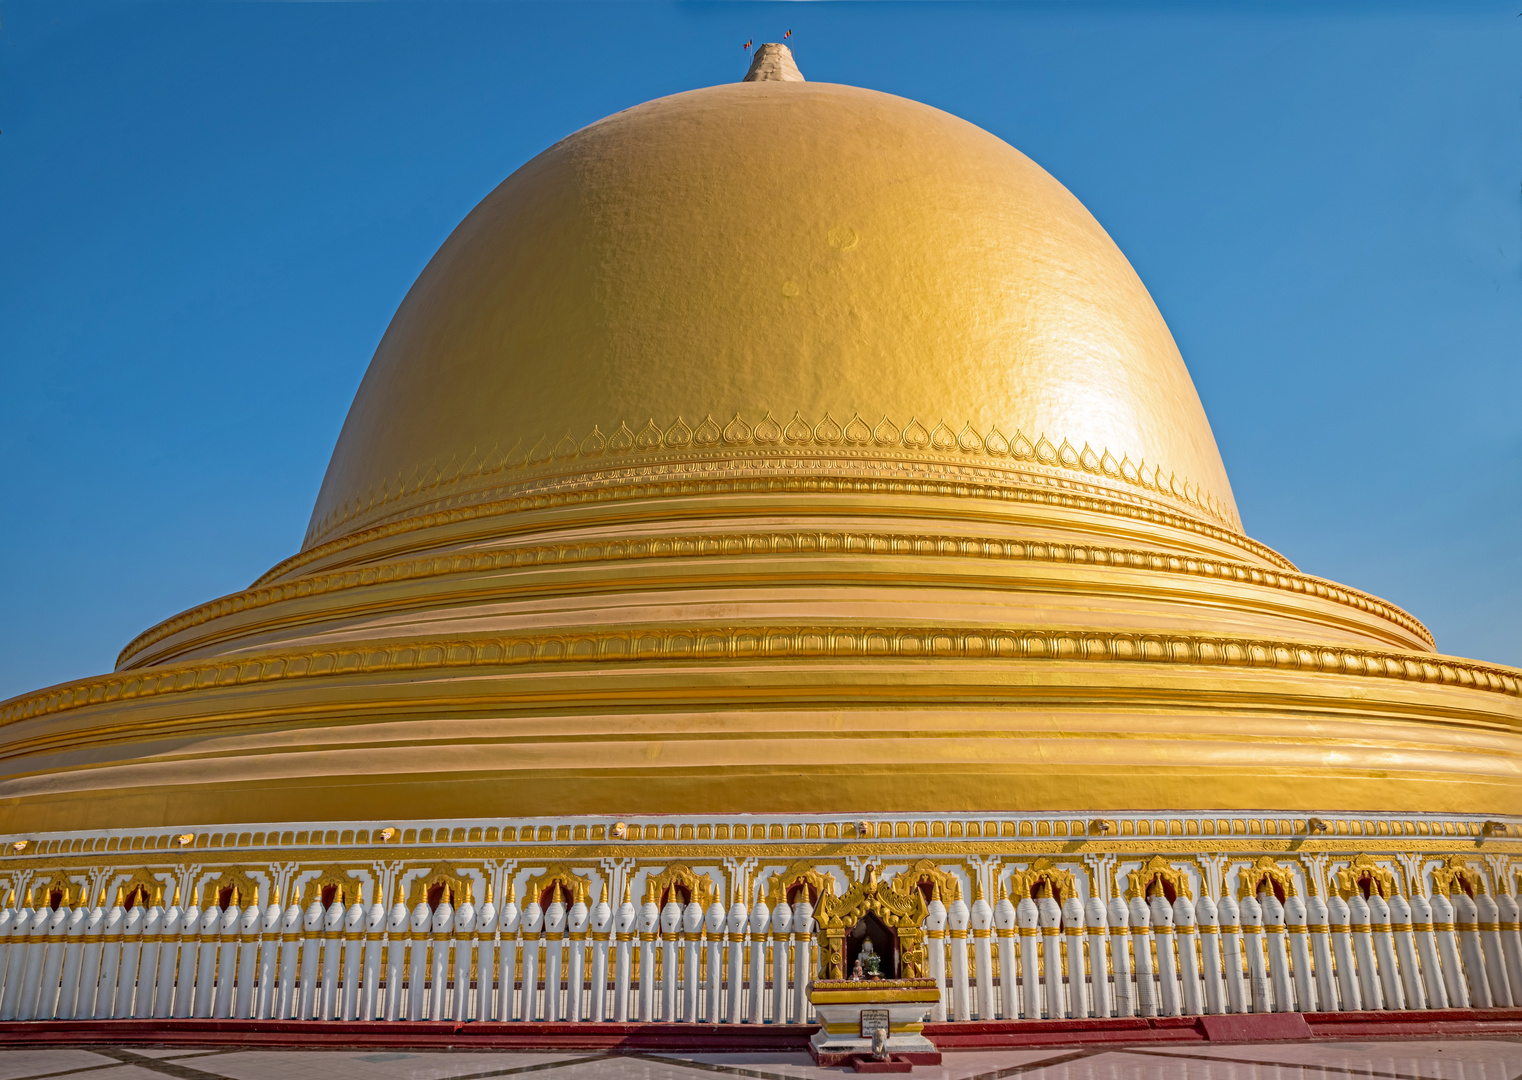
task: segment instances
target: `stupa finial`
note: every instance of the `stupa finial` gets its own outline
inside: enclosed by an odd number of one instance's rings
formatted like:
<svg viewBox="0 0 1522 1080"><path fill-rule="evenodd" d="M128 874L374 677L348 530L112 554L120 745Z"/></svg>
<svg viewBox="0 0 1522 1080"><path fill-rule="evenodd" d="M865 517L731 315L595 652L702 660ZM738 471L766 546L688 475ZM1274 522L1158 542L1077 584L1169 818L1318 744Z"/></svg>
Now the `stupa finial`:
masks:
<svg viewBox="0 0 1522 1080"><path fill-rule="evenodd" d="M747 82L772 81L787 81L802 82L806 80L797 66L790 49L786 45L779 43L762 43L755 51L751 65L742 81Z"/></svg>

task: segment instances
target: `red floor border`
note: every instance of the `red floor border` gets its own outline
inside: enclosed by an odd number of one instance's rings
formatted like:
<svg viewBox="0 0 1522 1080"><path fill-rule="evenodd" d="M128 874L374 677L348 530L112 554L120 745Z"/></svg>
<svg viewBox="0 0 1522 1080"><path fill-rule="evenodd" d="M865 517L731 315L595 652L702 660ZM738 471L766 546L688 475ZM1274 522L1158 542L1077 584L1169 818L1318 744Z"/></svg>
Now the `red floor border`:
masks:
<svg viewBox="0 0 1522 1080"><path fill-rule="evenodd" d="M1133 1043L1265 1042L1299 1040L1387 1040L1493 1036L1522 1037L1522 1009L1370 1011L1299 1014L1281 1013L1235 1015L1226 1017L1175 1017L973 1022L926 1024L925 1035L942 1051L983 1049ZM1303 1025L1291 1018L1303 1017Z"/></svg>
<svg viewBox="0 0 1522 1080"><path fill-rule="evenodd" d="M253 1021L182 1020L91 1020L0 1023L0 1047L82 1046L86 1045L354 1049L386 1048L634 1052L803 1052L814 1027L803 1025L718 1025L670 1023L521 1023ZM1292 1038L1320 1040L1384 1040L1486 1037L1522 1038L1522 1009L1491 1009L1245 1015L1215 1018L1179 1017L970 1022L927 1024L924 1032L941 1051L1041 1047L1283 1041Z"/></svg>

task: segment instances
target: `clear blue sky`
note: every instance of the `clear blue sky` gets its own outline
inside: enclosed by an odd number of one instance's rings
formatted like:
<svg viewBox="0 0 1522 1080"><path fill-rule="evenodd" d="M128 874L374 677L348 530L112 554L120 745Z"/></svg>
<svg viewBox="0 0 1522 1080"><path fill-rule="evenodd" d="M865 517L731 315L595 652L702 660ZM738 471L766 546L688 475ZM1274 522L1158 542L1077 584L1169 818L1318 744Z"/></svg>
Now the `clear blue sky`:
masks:
<svg viewBox="0 0 1522 1080"><path fill-rule="evenodd" d="M1522 17L1522 0L1496 4L691 4L0 4L0 456L5 478L0 553L0 697L111 668L119 648L147 625L247 583L296 548L351 396L402 294L458 220L505 175L567 132L648 98L741 77L744 39L777 40L789 27L805 75L914 97L968 118L1030 154L1084 201L1137 267L1172 328L1209 412L1248 531L1309 570L1385 596L1428 622L1442 651L1522 665Z"/></svg>

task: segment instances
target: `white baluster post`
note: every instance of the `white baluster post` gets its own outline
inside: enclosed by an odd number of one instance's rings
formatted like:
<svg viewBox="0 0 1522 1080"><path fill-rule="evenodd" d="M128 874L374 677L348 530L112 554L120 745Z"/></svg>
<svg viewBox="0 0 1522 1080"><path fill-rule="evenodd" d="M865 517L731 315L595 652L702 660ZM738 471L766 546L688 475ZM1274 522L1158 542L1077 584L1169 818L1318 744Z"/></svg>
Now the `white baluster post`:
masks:
<svg viewBox="0 0 1522 1080"><path fill-rule="evenodd" d="M1180 894L1174 902L1173 911L1179 962L1181 989L1181 1008L1184 1015L1200 1015L1204 1012L1195 907L1193 902L1188 896Z"/></svg>
<svg viewBox="0 0 1522 1080"><path fill-rule="evenodd" d="M992 946L993 908L983 895L980 879L974 877L974 900L970 910L970 930L973 949L973 975L976 988L974 999L978 1020L987 1021L996 1018L996 1007L994 1002Z"/></svg>
<svg viewBox="0 0 1522 1080"><path fill-rule="evenodd" d="M498 914L498 966L497 1017L501 1022L514 1020L514 1003L517 997L516 990L518 943L522 914L516 903L514 880L508 878L505 902Z"/></svg>
<svg viewBox="0 0 1522 1080"><path fill-rule="evenodd" d="M746 974L744 954L745 936L749 915L748 909L737 894L727 916L726 937L728 957L728 977L724 1020L735 1025L744 1021L742 993Z"/></svg>
<svg viewBox="0 0 1522 1080"><path fill-rule="evenodd" d="M601 898L590 914L590 923L593 945L593 959L591 980L592 992L590 1020L601 1024L607 1020L607 1010L609 959L614 912L609 903L608 882L603 880Z"/></svg>
<svg viewBox="0 0 1522 1080"><path fill-rule="evenodd" d="M695 900L691 900L683 910L681 933L682 957L680 1008L679 1018L682 1022L693 1023L698 1021L701 985L702 943L705 913L703 907Z"/></svg>
<svg viewBox="0 0 1522 1080"><path fill-rule="evenodd" d="M1368 899L1372 945L1377 964L1383 1007L1387 1009L1398 1010L1406 1008L1395 949L1390 907L1377 892L1373 892Z"/></svg>
<svg viewBox="0 0 1522 1080"><path fill-rule="evenodd" d="M723 951L726 913L722 904L716 898L708 909L704 927L707 944L705 1013L703 1018L708 1024L721 1022Z"/></svg>
<svg viewBox="0 0 1522 1080"><path fill-rule="evenodd" d="M499 913L494 902L492 880L487 878L485 899L476 914L472 945L476 959L476 973L475 1018L481 1021L493 1020L493 1008L496 1000L495 979L498 968L496 948L499 920Z"/></svg>
<svg viewBox="0 0 1522 1080"><path fill-rule="evenodd" d="M1283 904L1286 934L1293 970L1295 1009L1303 1013L1317 1011L1316 988L1313 978L1313 969L1307 925L1308 919L1305 901L1297 895L1291 894Z"/></svg>
<svg viewBox="0 0 1522 1080"><path fill-rule="evenodd" d="M1224 963L1220 933L1218 908L1214 900L1208 896L1203 896L1195 906L1195 917L1199 928L1203 982L1204 1012L1209 1015L1218 1015L1226 1012L1227 1002L1223 975Z"/></svg>
<svg viewBox="0 0 1522 1080"><path fill-rule="evenodd" d="M1441 893L1435 893L1430 899L1434 935L1437 945L1449 1008L1466 1009L1470 1007L1470 997L1456 933L1454 907L1449 897Z"/></svg>
<svg viewBox="0 0 1522 1080"><path fill-rule="evenodd" d="M57 1019L73 1019L78 997L83 951L84 931L89 919L90 912L82 897L79 906L72 910L65 931L64 958L60 980L61 985L56 1014Z"/></svg>
<svg viewBox="0 0 1522 1080"><path fill-rule="evenodd" d="M584 1005L586 945L590 912L584 900L578 894L567 913L568 955L567 997L565 1015L569 1022L580 1022L587 1017Z"/></svg>
<svg viewBox="0 0 1522 1080"><path fill-rule="evenodd" d="M1150 909L1147 901L1137 896L1130 903L1128 912L1135 974L1137 1008L1139 1016L1150 1017L1158 1016L1157 987L1154 975Z"/></svg>
<svg viewBox="0 0 1522 1080"><path fill-rule="evenodd" d="M1237 901L1227 893L1216 905L1220 930L1227 1010L1232 1013L1247 1013L1250 1007L1249 992L1243 977L1243 948L1241 938L1241 913Z"/></svg>
<svg viewBox="0 0 1522 1080"><path fill-rule="evenodd" d="M1331 945L1330 922L1330 908L1323 898L1314 893L1306 900L1308 936L1314 961L1317 1003L1320 1011L1330 1012L1340 1010L1340 997Z"/></svg>
<svg viewBox="0 0 1522 1080"><path fill-rule="evenodd" d="M1243 942L1247 965L1250 1010L1254 1012L1269 1012L1272 1008L1271 996L1264 951L1262 907L1255 897L1247 896L1242 899L1239 905Z"/></svg>
<svg viewBox="0 0 1522 1080"><path fill-rule="evenodd" d="M1522 909L1515 898L1508 893L1502 892L1495 897L1499 920L1498 926L1513 1005L1515 1007L1522 1003L1522 967Z"/></svg>
<svg viewBox="0 0 1522 1080"><path fill-rule="evenodd" d="M764 899L758 899L749 916L750 943L749 948L750 961L749 968L749 997L747 1017L747 1023L759 1024L764 1022L766 955L766 943L770 925L771 913Z"/></svg>
<svg viewBox="0 0 1522 1080"><path fill-rule="evenodd" d="M220 945L216 963L215 992L212 1015L216 1019L231 1018L236 984L239 928L243 912L233 903L229 902L228 906L220 915L219 937Z"/></svg>
<svg viewBox="0 0 1522 1080"><path fill-rule="evenodd" d="M1042 933L1041 938L1042 960L1045 979L1045 1005L1048 1017L1063 1018L1070 1016L1070 1005L1064 992L1061 949L1062 936L1061 931L1062 913L1054 898L1046 895L1037 902L1038 916Z"/></svg>
<svg viewBox="0 0 1522 1080"><path fill-rule="evenodd" d="M1283 1012L1295 1011L1295 1001L1288 945L1286 938L1286 913L1283 905L1272 892L1268 891L1261 902L1274 1011Z"/></svg>
<svg viewBox="0 0 1522 1080"><path fill-rule="evenodd" d="M1158 978L1158 1014L1164 1016L1181 1016L1181 1008L1176 958L1173 908L1164 895L1153 895L1148 903L1150 923L1154 935Z"/></svg>
<svg viewBox="0 0 1522 1080"><path fill-rule="evenodd" d="M1477 923L1481 947L1485 962L1487 977L1494 1007L1501 1008L1511 1008L1514 1002L1514 994L1508 978L1506 960L1502 945L1500 911L1495 899L1481 890L1474 899L1477 915Z"/></svg>
<svg viewBox="0 0 1522 1080"><path fill-rule="evenodd" d="M429 942L434 914L425 897L413 909L409 917L407 996L406 1020L413 1021L424 1019L427 1005L427 984L430 972L428 960Z"/></svg>
<svg viewBox="0 0 1522 1080"><path fill-rule="evenodd" d="M613 1021L617 1023L627 1023L630 1014L629 1001L632 977L632 957L634 941L637 934L638 912L632 903L629 885L626 880L624 897L615 917L615 947Z"/></svg>
<svg viewBox="0 0 1522 1080"><path fill-rule="evenodd" d="M1351 916L1349 904L1339 896L1333 895L1327 902L1330 938L1336 969L1338 992L1341 1011L1360 1011L1363 1007L1360 981L1356 969L1351 927Z"/></svg>
<svg viewBox="0 0 1522 1080"><path fill-rule="evenodd" d="M343 964L340 1020L351 1022L361 1018L361 973L363 969L369 914L357 895L355 901L345 913L343 928Z"/></svg>
<svg viewBox="0 0 1522 1080"><path fill-rule="evenodd" d="M175 982L175 993L172 1016L178 1020L194 1016L197 976L199 968L200 939L204 914L195 902L193 894L190 902L182 914L179 942L179 966Z"/></svg>
<svg viewBox="0 0 1522 1080"><path fill-rule="evenodd" d="M661 923L661 911L657 903L658 897L651 893L640 910L640 949L638 977L638 1009L637 1020L643 1024L654 1020L657 983L657 944Z"/></svg>
<svg viewBox="0 0 1522 1080"><path fill-rule="evenodd" d="M258 898L256 893L240 916L238 930L238 969L232 1015L236 1019L250 1019L255 1017L255 992L261 954L260 934L264 913L257 903Z"/></svg>
<svg viewBox="0 0 1522 1080"><path fill-rule="evenodd" d="M1406 899L1395 893L1388 901L1391 926L1403 992L1404 1006L1408 1009L1424 1009L1428 1008L1422 976L1420 960L1412 924L1412 909Z"/></svg>
<svg viewBox="0 0 1522 1080"><path fill-rule="evenodd" d="M813 906L805 893L794 908L793 919L794 948L792 1022L798 1024L809 1022L807 992L807 986L812 976L812 958L814 934Z"/></svg>
<svg viewBox="0 0 1522 1080"><path fill-rule="evenodd" d="M474 963L475 945L476 909L471 894L468 889L464 900L454 912L452 923L453 975L453 990L449 1016L458 1023L469 1020L472 1000L471 974Z"/></svg>
<svg viewBox="0 0 1522 1080"><path fill-rule="evenodd" d="M179 892L177 887L171 905L164 913L161 931L155 994L152 1016L156 1019L166 1019L172 1016L179 948L184 912L179 905ZM104 992L97 992L95 1015L109 1014L110 1006ZM103 970L100 986L104 985L105 975ZM105 956L103 952L101 964L104 968Z"/></svg>
<svg viewBox="0 0 1522 1080"><path fill-rule="evenodd" d="M1132 970L1130 940L1130 909L1126 901L1118 897L1110 901L1108 911L1111 965L1113 977L1114 1015L1118 1017L1133 1017L1137 1015L1137 994Z"/></svg>
<svg viewBox="0 0 1522 1080"><path fill-rule="evenodd" d="M1485 1009L1495 1007L1479 933L1477 904L1463 891L1450 896L1471 1006L1478 1009Z"/></svg>
<svg viewBox="0 0 1522 1080"><path fill-rule="evenodd" d="M788 944L792 921L792 910L785 899L780 899L772 914L771 932L772 948L772 1011L771 1022L779 1024L788 1022L787 1008L789 999L787 993L788 971Z"/></svg>
<svg viewBox="0 0 1522 1080"><path fill-rule="evenodd" d="M996 931L1000 971L1000 1016L1006 1020L1014 1020L1019 1018L1017 935L1017 912L1000 882L998 901L994 908L994 922Z"/></svg>
<svg viewBox="0 0 1522 1080"><path fill-rule="evenodd" d="M294 893L281 921L279 970L276 983L274 1019L286 1020L293 1018L298 1011L298 981L300 973L305 915L299 903L299 897Z"/></svg>
<svg viewBox="0 0 1522 1080"><path fill-rule="evenodd" d="M544 948L545 992L543 1014L545 1022L557 1022L564 1016L561 1000L561 992L563 965L563 937L566 925L567 909L563 901L558 883L553 887L549 904L544 913Z"/></svg>
<svg viewBox="0 0 1522 1080"><path fill-rule="evenodd" d="M930 1017L932 1022L943 1022L947 1019L946 998L946 941L947 911L937 885L933 887L932 898L928 906L925 924L927 956L927 974L935 983L939 991L939 998L932 1007Z"/></svg>
<svg viewBox="0 0 1522 1080"><path fill-rule="evenodd" d="M259 971L252 1016L256 1019L266 1019L274 1017L279 998L277 986L283 914L278 895L272 886L270 900L263 914L260 925L259 962ZM166 912L165 930L168 938L169 912ZM156 1007L155 1016L161 1015ZM162 998L162 985L159 992Z"/></svg>

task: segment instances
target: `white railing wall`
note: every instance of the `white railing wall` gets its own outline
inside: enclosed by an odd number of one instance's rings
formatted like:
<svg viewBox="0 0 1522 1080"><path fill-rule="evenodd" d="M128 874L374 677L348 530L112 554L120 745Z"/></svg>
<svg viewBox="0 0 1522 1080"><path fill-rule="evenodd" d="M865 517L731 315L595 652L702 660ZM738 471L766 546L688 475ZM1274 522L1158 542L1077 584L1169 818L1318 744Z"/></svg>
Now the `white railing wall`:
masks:
<svg viewBox="0 0 1522 1080"><path fill-rule="evenodd" d="M818 970L812 910L807 902L724 906L565 904L548 904L394 906L229 908L23 908L0 911L0 1020L155 1018L750 1023L812 1023L805 987ZM1232 1012L1381 1010L1509 1007L1522 1001L1522 937L1517 900L1509 896L1277 897L1088 900L964 901L933 899L925 925L929 973L945 987L934 1019L965 1020L1196 1015Z"/></svg>

